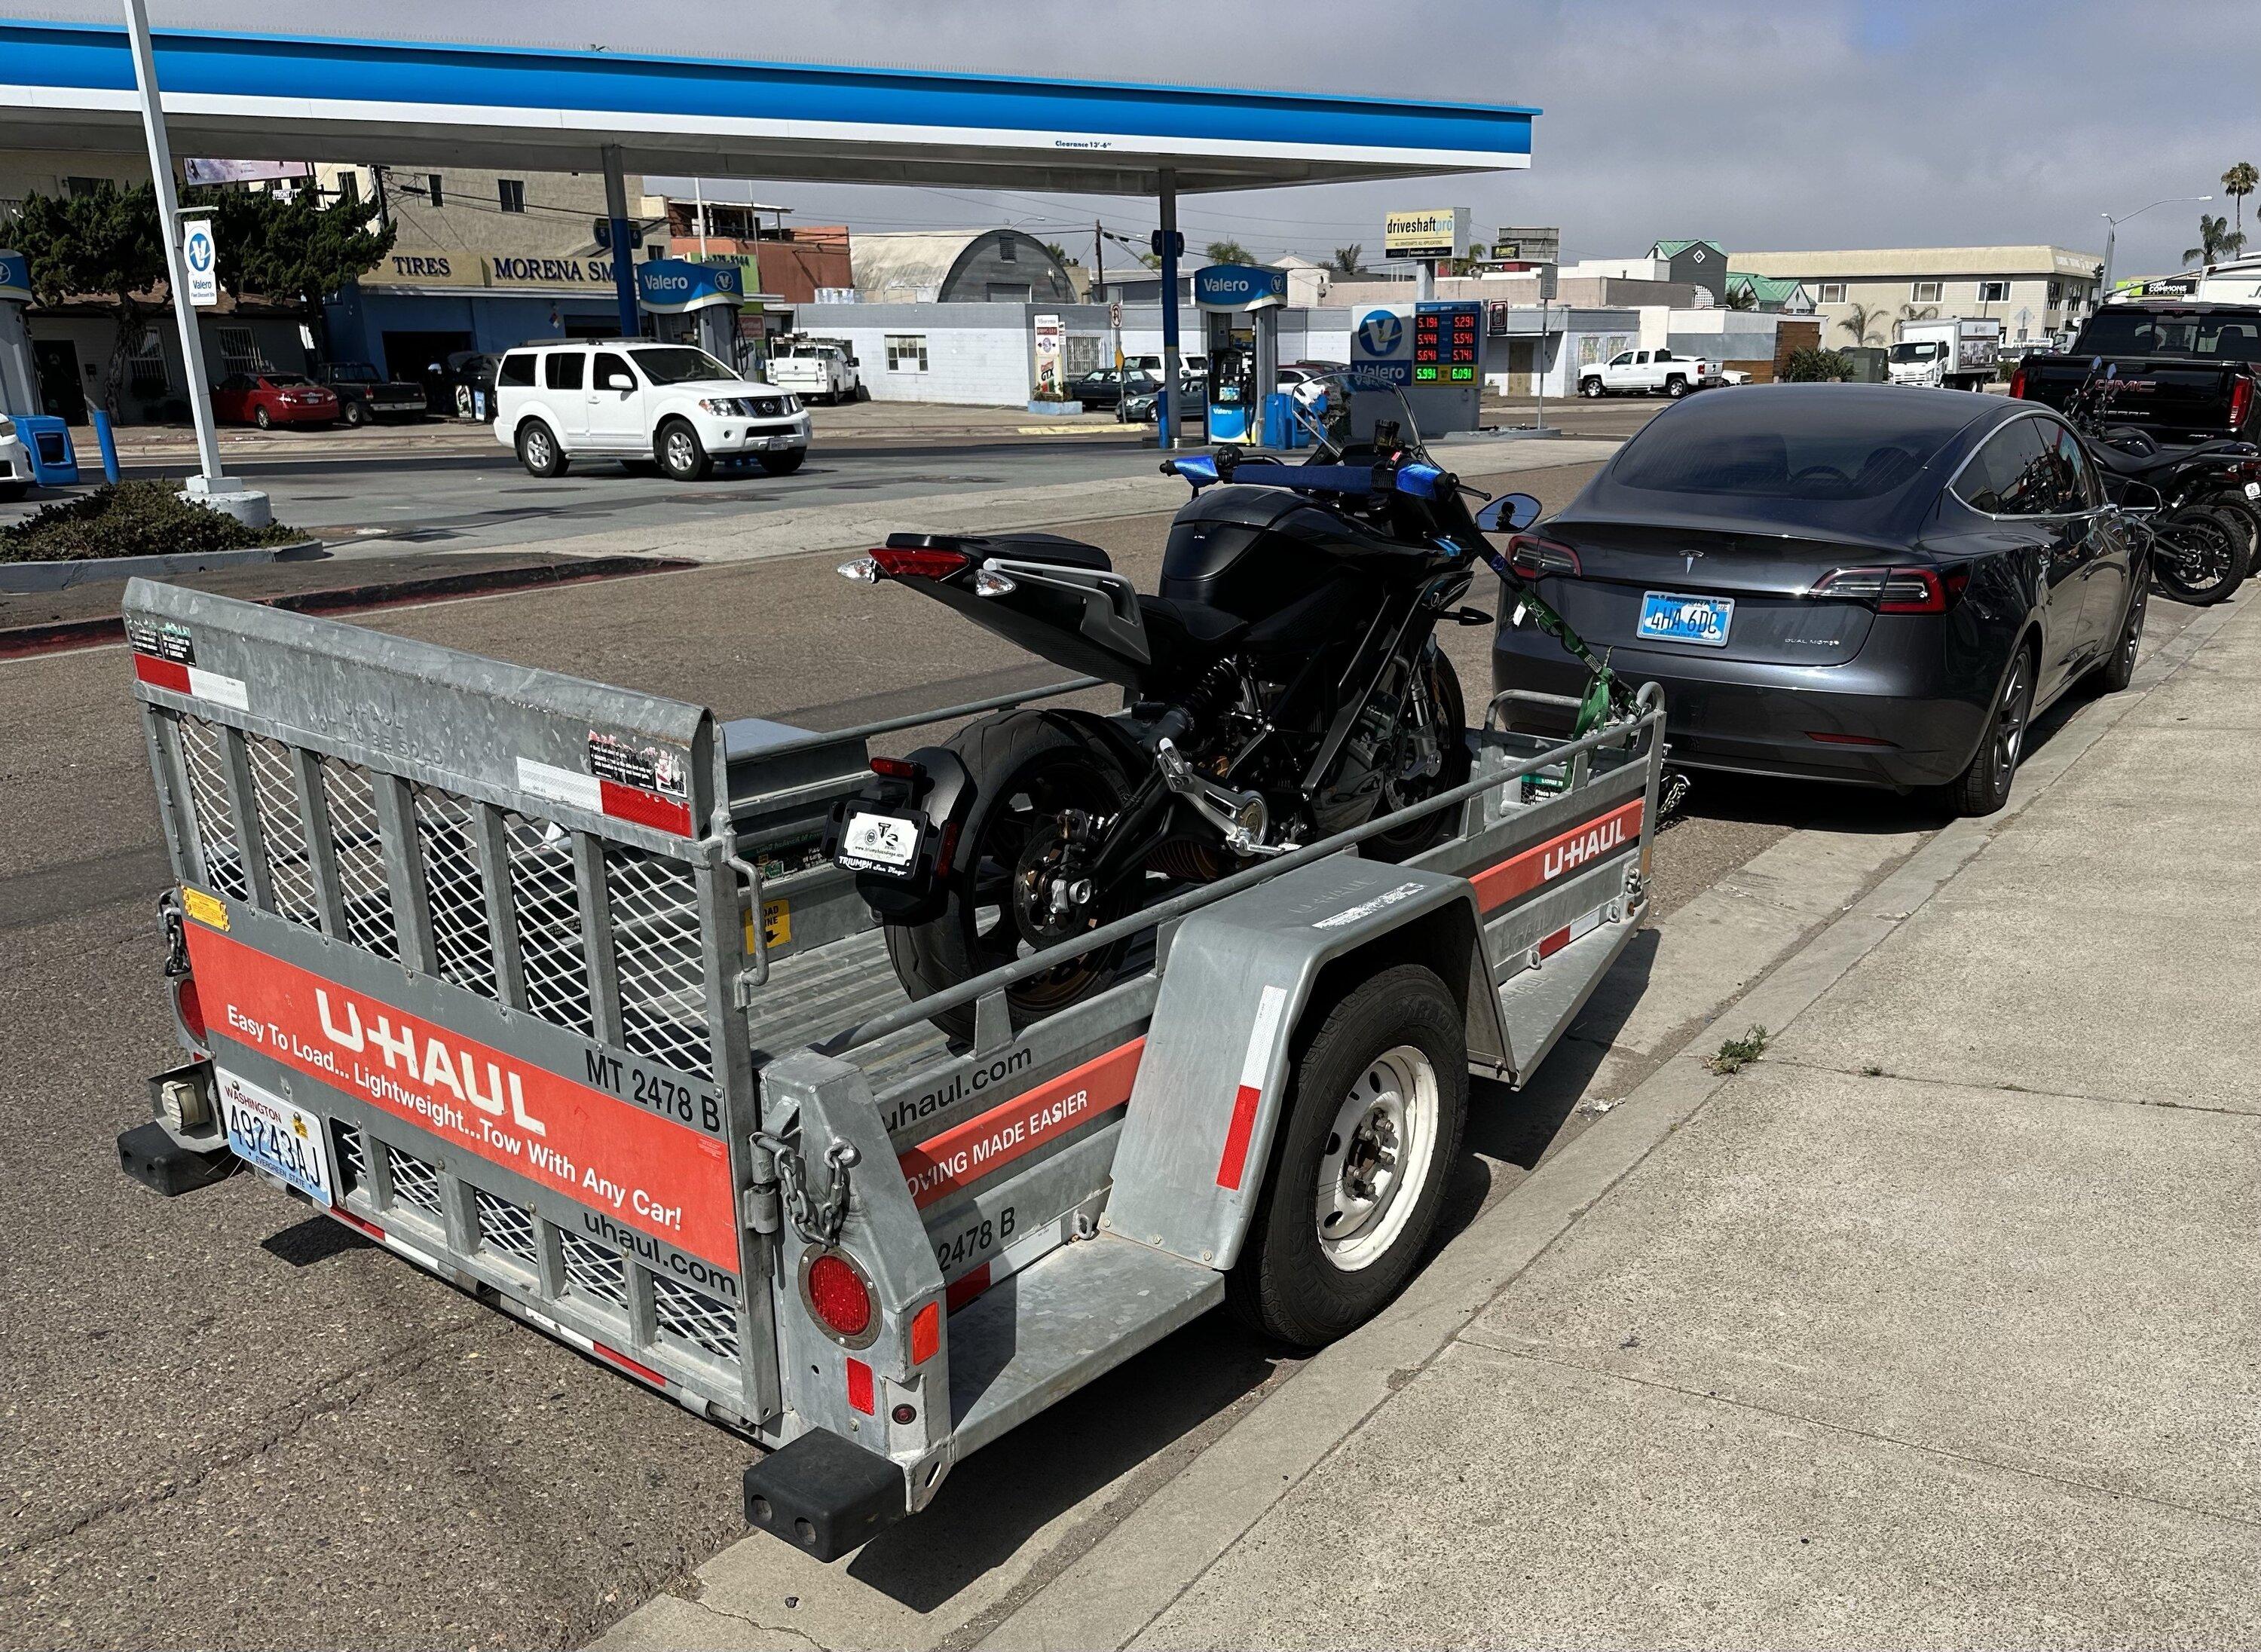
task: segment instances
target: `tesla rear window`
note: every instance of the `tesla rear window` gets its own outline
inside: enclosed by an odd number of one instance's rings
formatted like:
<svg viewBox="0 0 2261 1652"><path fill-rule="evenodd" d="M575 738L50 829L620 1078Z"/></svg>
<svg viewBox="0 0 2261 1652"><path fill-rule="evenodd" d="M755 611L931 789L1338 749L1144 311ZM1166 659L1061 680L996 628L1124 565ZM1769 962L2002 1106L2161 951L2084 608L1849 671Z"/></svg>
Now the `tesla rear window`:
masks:
<svg viewBox="0 0 2261 1652"><path fill-rule="evenodd" d="M1693 404L1646 427L1628 443L1607 474L1616 485L1652 492L1819 501L1874 499L1904 487L1961 426L1930 418L1909 418L1866 396L1834 405L1827 393L1796 399L1732 391Z"/></svg>

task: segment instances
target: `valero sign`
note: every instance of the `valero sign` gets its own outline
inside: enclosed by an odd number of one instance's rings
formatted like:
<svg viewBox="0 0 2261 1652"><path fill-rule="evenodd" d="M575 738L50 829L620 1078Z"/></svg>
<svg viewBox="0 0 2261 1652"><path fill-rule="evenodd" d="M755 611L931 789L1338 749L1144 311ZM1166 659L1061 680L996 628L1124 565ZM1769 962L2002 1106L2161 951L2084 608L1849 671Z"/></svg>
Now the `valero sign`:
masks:
<svg viewBox="0 0 2261 1652"><path fill-rule="evenodd" d="M639 295L643 309L657 312L678 313L721 305L736 306L743 303L743 272L736 263L704 263L672 258L649 261L636 266Z"/></svg>
<svg viewBox="0 0 2261 1652"><path fill-rule="evenodd" d="M25 255L13 251L0 250L0 299L26 304L32 300L27 260Z"/></svg>
<svg viewBox="0 0 2261 1652"><path fill-rule="evenodd" d="M1195 296L1197 305L1207 310L1250 311L1285 305L1287 298L1287 272L1274 268L1221 263L1202 268L1195 274Z"/></svg>

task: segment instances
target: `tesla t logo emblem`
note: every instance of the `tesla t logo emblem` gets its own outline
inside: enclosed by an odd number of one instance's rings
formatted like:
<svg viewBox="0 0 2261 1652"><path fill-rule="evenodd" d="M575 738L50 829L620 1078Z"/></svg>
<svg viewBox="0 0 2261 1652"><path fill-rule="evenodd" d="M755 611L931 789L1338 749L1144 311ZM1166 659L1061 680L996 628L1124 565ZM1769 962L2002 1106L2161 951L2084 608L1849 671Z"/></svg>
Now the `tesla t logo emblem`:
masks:
<svg viewBox="0 0 2261 1652"><path fill-rule="evenodd" d="M1706 554L1699 549L1683 551L1684 571L1692 572L1695 562Z"/></svg>

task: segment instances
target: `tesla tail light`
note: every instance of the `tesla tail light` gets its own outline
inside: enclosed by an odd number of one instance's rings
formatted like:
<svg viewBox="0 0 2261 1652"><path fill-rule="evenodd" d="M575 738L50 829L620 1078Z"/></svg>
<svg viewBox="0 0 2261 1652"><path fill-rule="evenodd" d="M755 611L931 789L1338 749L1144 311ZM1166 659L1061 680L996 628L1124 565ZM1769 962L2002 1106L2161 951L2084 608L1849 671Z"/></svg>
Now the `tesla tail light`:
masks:
<svg viewBox="0 0 2261 1652"><path fill-rule="evenodd" d="M1942 571L1927 567L1846 567L1827 574L1810 587L1810 595L1869 603L1882 614L1938 614L1946 612L1960 597L1967 583L1967 573L1956 568Z"/></svg>
<svg viewBox="0 0 2261 1652"><path fill-rule="evenodd" d="M817 1319L836 1336L851 1340L860 1337L871 1325L873 1314L872 1298L860 1272L843 1254L829 1251L810 1261L804 1276L808 1304Z"/></svg>
<svg viewBox="0 0 2261 1652"><path fill-rule="evenodd" d="M2011 399L2024 399L2027 381L2026 369L2021 363L2013 373L2010 379L2008 393Z"/></svg>
<svg viewBox="0 0 2261 1652"><path fill-rule="evenodd" d="M873 549L868 555L879 575L899 578L946 578L969 566L973 559L965 554L952 550L881 547Z"/></svg>
<svg viewBox="0 0 2261 1652"><path fill-rule="evenodd" d="M1517 535L1509 541L1508 554L1511 565L1525 577L1536 578L1552 574L1581 575L1583 570L1576 550L1568 546L1536 535Z"/></svg>
<svg viewBox="0 0 2261 1652"><path fill-rule="evenodd" d="M2254 396L2254 383L2250 378L2240 377L2233 383L2229 408L2229 422L2233 433L2242 427L2251 408Z"/></svg>

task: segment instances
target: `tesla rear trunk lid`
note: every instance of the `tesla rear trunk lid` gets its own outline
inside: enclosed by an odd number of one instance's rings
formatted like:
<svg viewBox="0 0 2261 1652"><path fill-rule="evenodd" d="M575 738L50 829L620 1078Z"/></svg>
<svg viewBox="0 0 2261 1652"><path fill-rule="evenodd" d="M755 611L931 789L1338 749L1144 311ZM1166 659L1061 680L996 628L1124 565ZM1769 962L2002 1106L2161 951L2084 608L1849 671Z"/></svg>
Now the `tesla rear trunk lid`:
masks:
<svg viewBox="0 0 2261 1652"><path fill-rule="evenodd" d="M1545 597L1590 646L1741 662L1805 666L1841 664L1854 658L1867 639L1876 612L1864 602L1812 594L1812 587L1836 569L1904 565L1916 559L1906 550L1831 538L1757 535L1692 527L1589 522L1549 524L1542 535L1576 550L1583 571L1577 575L1550 575L1540 587ZM1639 630L1645 600L1650 596L1732 600L1721 644L1660 640Z"/></svg>

